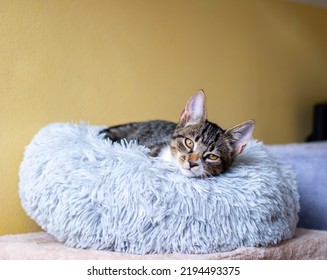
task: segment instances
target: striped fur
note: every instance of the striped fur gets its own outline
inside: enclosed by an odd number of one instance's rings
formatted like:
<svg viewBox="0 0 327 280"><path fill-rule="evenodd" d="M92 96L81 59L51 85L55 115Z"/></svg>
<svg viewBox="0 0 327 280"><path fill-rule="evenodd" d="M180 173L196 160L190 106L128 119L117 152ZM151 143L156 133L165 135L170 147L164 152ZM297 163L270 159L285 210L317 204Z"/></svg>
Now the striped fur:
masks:
<svg viewBox="0 0 327 280"><path fill-rule="evenodd" d="M250 120L228 130L225 130L206 119L205 95L201 90L191 97L182 113L179 124L160 120L154 121L130 123L111 127L101 131L105 138L109 138L115 142L125 139L128 141L135 140L141 145L148 147L150 156L158 156L177 165L183 174L189 177L199 177L216 176L226 171L234 161L237 155L241 153L247 142L251 139L254 127L254 121Z"/></svg>

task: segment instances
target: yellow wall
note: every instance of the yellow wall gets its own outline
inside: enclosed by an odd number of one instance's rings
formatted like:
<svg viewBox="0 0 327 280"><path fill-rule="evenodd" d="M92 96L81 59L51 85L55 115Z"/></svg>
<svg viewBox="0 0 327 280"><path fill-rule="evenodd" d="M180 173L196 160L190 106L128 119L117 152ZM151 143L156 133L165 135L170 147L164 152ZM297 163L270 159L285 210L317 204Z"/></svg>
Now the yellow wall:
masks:
<svg viewBox="0 0 327 280"><path fill-rule="evenodd" d="M255 137L269 144L302 141L310 133L312 104L327 100L327 10L293 3L258 0L146 0L88 1L0 0L0 212L0 234L34 231L39 229L25 214L21 208L18 196L18 171L24 148L39 129L48 123L85 120L93 124L108 124L161 118L177 121L185 102L196 89L203 88L207 93L209 119L226 128L250 118L257 120Z"/></svg>

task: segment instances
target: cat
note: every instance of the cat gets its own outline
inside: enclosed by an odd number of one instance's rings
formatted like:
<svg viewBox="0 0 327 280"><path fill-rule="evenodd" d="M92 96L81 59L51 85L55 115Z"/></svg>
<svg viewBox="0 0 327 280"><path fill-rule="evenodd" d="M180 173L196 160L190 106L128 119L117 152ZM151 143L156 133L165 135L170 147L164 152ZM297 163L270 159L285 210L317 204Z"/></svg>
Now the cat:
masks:
<svg viewBox="0 0 327 280"><path fill-rule="evenodd" d="M104 129L100 133L114 142L118 142L125 138L127 141L136 140L138 144L146 146L150 150L149 155L153 157L159 157L166 161L170 162L177 166L182 174L188 177L197 177L204 178L210 176L216 176L227 171L237 157L243 150L252 136L255 125L254 120L249 120L229 129L225 130L218 126L218 125L207 120L206 115L206 99L203 91L199 90L190 98L181 114L179 123L161 120L141 122L136 122L119 125Z"/></svg>

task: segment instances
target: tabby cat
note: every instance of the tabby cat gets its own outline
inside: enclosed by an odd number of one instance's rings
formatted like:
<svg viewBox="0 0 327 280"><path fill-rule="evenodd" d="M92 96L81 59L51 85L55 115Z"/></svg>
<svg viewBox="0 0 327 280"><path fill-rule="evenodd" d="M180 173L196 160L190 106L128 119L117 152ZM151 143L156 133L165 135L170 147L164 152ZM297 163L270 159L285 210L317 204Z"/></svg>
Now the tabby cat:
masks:
<svg viewBox="0 0 327 280"><path fill-rule="evenodd" d="M149 155L154 157L158 156L167 161L172 163L178 167L182 174L189 177L199 177L216 176L227 170L231 165L237 156L241 153L248 142L251 139L255 124L254 120L249 120L234 127L226 130L207 120L206 113L205 94L201 89L191 97L182 113L178 124L172 122L159 120L155 121L129 123L108 128L101 131L105 138L109 138L115 142L124 139L129 140L137 140L139 144L148 147L150 151Z"/></svg>

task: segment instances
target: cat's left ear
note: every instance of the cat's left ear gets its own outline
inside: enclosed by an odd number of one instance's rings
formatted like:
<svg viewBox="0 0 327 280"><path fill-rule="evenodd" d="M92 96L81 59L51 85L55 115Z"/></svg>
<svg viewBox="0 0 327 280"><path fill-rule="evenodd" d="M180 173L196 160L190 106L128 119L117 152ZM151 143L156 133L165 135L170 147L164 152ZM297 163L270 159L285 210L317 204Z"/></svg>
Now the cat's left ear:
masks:
<svg viewBox="0 0 327 280"><path fill-rule="evenodd" d="M205 95L203 90L199 90L189 99L181 115L181 122L185 123L186 124L193 124L207 120L206 119L206 108Z"/></svg>
<svg viewBox="0 0 327 280"><path fill-rule="evenodd" d="M249 120L247 121L227 130L224 135L224 136L228 138L232 144L234 150L236 154L237 155L241 153L251 138L254 130L255 125L255 121L253 120Z"/></svg>

